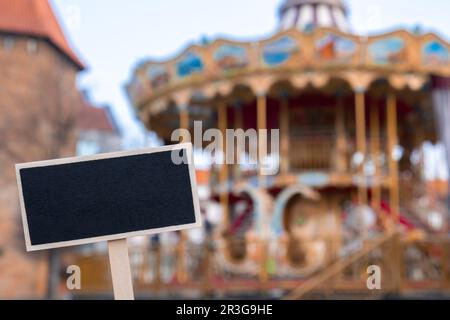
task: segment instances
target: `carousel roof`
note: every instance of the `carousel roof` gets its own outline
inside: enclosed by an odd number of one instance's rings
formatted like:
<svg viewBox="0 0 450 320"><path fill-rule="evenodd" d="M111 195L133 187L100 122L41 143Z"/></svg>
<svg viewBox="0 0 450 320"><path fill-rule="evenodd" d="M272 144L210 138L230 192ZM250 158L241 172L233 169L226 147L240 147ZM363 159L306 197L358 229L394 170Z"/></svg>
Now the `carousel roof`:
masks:
<svg viewBox="0 0 450 320"><path fill-rule="evenodd" d="M319 5L323 4L326 5L339 7L346 10L347 8L344 2L345 1L339 0L285 0L281 7L281 11L288 9L295 6L299 6L308 4L313 5Z"/></svg>
<svg viewBox="0 0 450 320"><path fill-rule="evenodd" d="M331 26L314 28L309 32L304 32L296 27L280 30L271 37L248 42L241 42L228 39L217 39L211 43L190 46L173 58L164 61L146 60L139 64L126 88L128 94L140 117L147 123L150 117L175 106L181 107L220 96L225 97L230 96L239 87L248 87L254 96L261 94L270 94L278 83L289 83L293 89L301 89L309 86L324 88L335 79L343 80L354 90L365 90L378 80L385 80L396 90L406 89L419 90L429 83L434 75L450 78L450 43L433 33L421 34L402 29L378 35L362 36L343 31ZM315 1L311 0L287 0L282 8L282 12L301 5L328 5L341 10L345 14L345 6L342 1L332 0Z"/></svg>
<svg viewBox="0 0 450 320"><path fill-rule="evenodd" d="M342 31L348 31L350 25L347 19L347 8L343 1L337 0L286 0L280 10L280 29L285 30L291 28L297 28L300 30L305 31L320 27L331 27L336 28Z"/></svg>
<svg viewBox="0 0 450 320"><path fill-rule="evenodd" d="M134 106L140 111L146 110L151 113L157 113L169 102L174 102L178 105L187 105L193 96L212 98L217 95L227 96L236 85L247 85L255 94L266 91L275 83L281 81L289 81L294 87L301 88L309 84L316 86L324 86L332 78L339 78L345 80L355 89L366 87L379 78L387 79L393 87L400 89L407 87L418 91L429 80L432 74L450 78L450 44L433 33L419 35L405 30L400 30L380 35L365 37L344 33L332 28L320 28L311 33L303 33L295 29L283 31L268 39L251 42L238 42L225 39L219 39L205 46L195 45L189 47L176 57L165 61L145 61L136 68L131 81L127 86L127 92Z"/></svg>

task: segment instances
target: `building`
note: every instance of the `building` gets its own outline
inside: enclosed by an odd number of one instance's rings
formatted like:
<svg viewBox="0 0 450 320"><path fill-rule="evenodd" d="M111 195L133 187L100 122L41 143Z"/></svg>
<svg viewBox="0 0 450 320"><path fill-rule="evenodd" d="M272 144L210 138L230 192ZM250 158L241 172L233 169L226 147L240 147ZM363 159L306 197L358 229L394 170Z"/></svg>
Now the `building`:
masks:
<svg viewBox="0 0 450 320"><path fill-rule="evenodd" d="M77 124L78 134L76 150L77 156L84 156L102 153L120 151L122 148L122 141L119 127L116 122L110 107L109 106L97 107L91 104L89 98L85 92L82 106L79 110Z"/></svg>
<svg viewBox="0 0 450 320"><path fill-rule="evenodd" d="M73 50L65 36L50 5L47 0L0 0L0 70L2 75L0 82L0 204L0 298L37 298L45 296L47 289L48 252L26 254L20 217L14 163L42 160L74 155L76 143L76 126L78 110L84 103L76 86L76 77L85 67Z"/></svg>
<svg viewBox="0 0 450 320"><path fill-rule="evenodd" d="M240 165L214 164L209 172L210 201L221 205L221 218L210 223L202 242L195 241L184 231L173 241L159 241L146 247L131 250L136 287L140 294L216 296L251 295L282 296L300 298L308 294L338 296L353 294L358 297L409 292L450 291L449 246L447 238L449 218L443 197L429 196L431 185L424 170L424 143L435 145L440 140L450 150L448 123L450 119L450 43L434 34L405 30L397 30L373 36L360 36L351 32L345 2L338 0L285 0L281 6L279 26L271 37L250 42L217 39L211 43L188 46L177 58L166 61L145 61L139 64L127 88L130 100L143 123L167 144L173 143L171 133L180 127L193 133L195 121L202 121L203 129L219 128L222 133L231 128L280 131L280 146L269 151L281 160L278 174L266 176L261 165L251 168ZM366 287L367 269L372 264L383 269L383 290L369 292ZM91 276L103 264L98 257L84 256L77 261L91 267ZM268 147L260 133L258 148L267 151ZM237 150L242 155L251 151L248 145ZM94 281L96 290L101 290L101 281ZM226 150L228 142L220 144ZM206 217L208 208L203 207Z"/></svg>

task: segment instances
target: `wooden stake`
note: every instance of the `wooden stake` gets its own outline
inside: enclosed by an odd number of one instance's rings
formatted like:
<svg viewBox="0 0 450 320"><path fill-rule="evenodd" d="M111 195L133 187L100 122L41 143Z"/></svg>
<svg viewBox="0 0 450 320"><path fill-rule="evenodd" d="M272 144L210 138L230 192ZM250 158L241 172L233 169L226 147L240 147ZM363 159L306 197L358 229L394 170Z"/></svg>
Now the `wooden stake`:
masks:
<svg viewBox="0 0 450 320"><path fill-rule="evenodd" d="M182 284L186 283L188 276L186 270L187 265L186 258L186 247L187 237L186 233L182 231L179 232L179 241L177 245L177 269L176 276L179 283Z"/></svg>
<svg viewBox="0 0 450 320"><path fill-rule="evenodd" d="M111 271L114 294L115 300L134 300L134 296L131 272L129 257L128 252L127 239L122 239L120 240L108 241L109 256Z"/></svg>

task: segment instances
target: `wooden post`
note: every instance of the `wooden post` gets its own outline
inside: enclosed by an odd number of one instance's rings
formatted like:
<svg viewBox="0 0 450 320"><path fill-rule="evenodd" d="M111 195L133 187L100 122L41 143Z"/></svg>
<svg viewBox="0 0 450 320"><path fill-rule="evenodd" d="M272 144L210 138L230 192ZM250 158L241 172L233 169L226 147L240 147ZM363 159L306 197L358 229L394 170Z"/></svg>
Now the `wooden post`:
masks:
<svg viewBox="0 0 450 320"><path fill-rule="evenodd" d="M228 191L226 188L228 181L228 167L226 163L226 141L222 140L220 148L223 153L223 162L221 166L219 174L220 192L220 202L223 209L223 226L226 231L229 224L229 204ZM218 106L218 125L219 129L222 133L225 140L226 135L227 123L227 106L225 100L220 100Z"/></svg>
<svg viewBox="0 0 450 320"><path fill-rule="evenodd" d="M364 165L366 150L366 135L365 112L365 95L364 90L356 90L355 99L355 107L356 129L356 136L357 152L363 156L363 162L360 166L358 172L358 200L360 205L367 205L367 191L365 178Z"/></svg>
<svg viewBox="0 0 450 320"><path fill-rule="evenodd" d="M397 231L394 235L393 240L392 250L393 254L391 263L394 265L393 278L394 292L400 293L402 289L404 272L404 251L400 232L399 234Z"/></svg>
<svg viewBox="0 0 450 320"><path fill-rule="evenodd" d="M185 283L187 280L187 273L186 269L187 265L186 260L186 233L183 231L179 231L179 241L177 249L178 261L177 278L180 283ZM187 106L183 106L180 111L180 128L183 129L190 130L190 120L189 111ZM183 143L189 142L191 141L184 141L183 139Z"/></svg>
<svg viewBox="0 0 450 320"><path fill-rule="evenodd" d="M176 277L178 281L178 282L182 284L186 282L188 277L186 269L187 265L186 260L186 233L182 231L179 231L179 241L176 249L177 251L177 266Z"/></svg>
<svg viewBox="0 0 450 320"><path fill-rule="evenodd" d="M343 173L347 172L347 145L345 127L345 112L343 102L343 98L340 96L338 96L335 118L336 141L337 156L336 163L336 168L339 173Z"/></svg>
<svg viewBox="0 0 450 320"><path fill-rule="evenodd" d="M259 188L263 190L266 186L266 178L263 171L263 156L267 155L267 135L261 133L261 130L267 130L267 102L265 94L258 94L257 99L257 116L258 138L258 158L259 164ZM259 244L260 256L261 259L260 264L260 271L259 276L262 290L265 290L264 286L268 279L267 264L267 252L268 248L267 243L267 239L263 236Z"/></svg>
<svg viewBox="0 0 450 320"><path fill-rule="evenodd" d="M280 115L280 124L281 146L280 145L281 173L284 174L289 174L290 160L289 150L290 140L289 116L289 102L288 98L282 98L281 102Z"/></svg>
<svg viewBox="0 0 450 320"><path fill-rule="evenodd" d="M390 195L390 204L393 216L398 223L400 217L399 212L399 181L398 164L397 160L393 158L393 153L398 142L397 129L397 108L396 97L394 92L389 92L387 100L387 133L388 147L387 154L389 166Z"/></svg>
<svg viewBox="0 0 450 320"><path fill-rule="evenodd" d="M113 288L115 300L134 300L134 297L132 280L130 264L128 252L127 239L122 239L120 240L108 241L109 256L111 271Z"/></svg>
<svg viewBox="0 0 450 320"><path fill-rule="evenodd" d="M266 179L263 173L263 166L262 161L264 160L263 156L267 155L267 135L261 134L261 130L267 130L267 103L265 94L259 94L257 98L257 116L258 138L258 158L259 164L259 184L261 188L264 188L266 184Z"/></svg>
<svg viewBox="0 0 450 320"><path fill-rule="evenodd" d="M183 129L189 130L190 128L190 121L188 109L187 107L183 107L180 111L180 121L179 119L180 124L180 128ZM190 142L188 141L184 141L184 139L183 138L183 143Z"/></svg>
<svg viewBox="0 0 450 320"><path fill-rule="evenodd" d="M373 184L372 189L372 194L371 205L375 212L380 213L381 195L381 179L380 154L380 139L379 116L379 112L378 105L374 103L371 107L370 118L371 142L371 153L375 168L375 172Z"/></svg>

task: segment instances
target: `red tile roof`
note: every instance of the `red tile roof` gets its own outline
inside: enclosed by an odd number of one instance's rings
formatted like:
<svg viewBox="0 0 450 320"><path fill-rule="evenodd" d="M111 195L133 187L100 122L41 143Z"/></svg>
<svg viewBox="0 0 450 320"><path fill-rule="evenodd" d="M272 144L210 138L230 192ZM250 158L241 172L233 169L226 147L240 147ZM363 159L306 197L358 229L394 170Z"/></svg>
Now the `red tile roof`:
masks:
<svg viewBox="0 0 450 320"><path fill-rule="evenodd" d="M89 103L86 97L82 97L82 105L79 110L78 115L77 124L77 128L81 130L92 130L103 131L113 133L117 132L117 128L111 119L106 108L102 108L96 107Z"/></svg>
<svg viewBox="0 0 450 320"><path fill-rule="evenodd" d="M70 46L61 28L48 0L0 0L0 31L46 38L48 40L66 55L80 70L84 69L84 65L73 51Z"/></svg>

